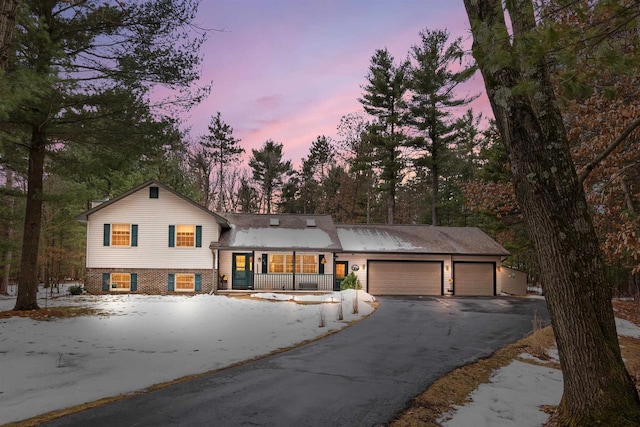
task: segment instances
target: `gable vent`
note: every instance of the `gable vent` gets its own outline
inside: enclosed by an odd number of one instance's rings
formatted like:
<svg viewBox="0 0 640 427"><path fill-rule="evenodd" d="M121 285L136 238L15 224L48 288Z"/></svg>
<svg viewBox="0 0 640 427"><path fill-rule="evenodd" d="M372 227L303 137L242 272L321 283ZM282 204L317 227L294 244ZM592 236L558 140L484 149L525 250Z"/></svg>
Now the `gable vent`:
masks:
<svg viewBox="0 0 640 427"><path fill-rule="evenodd" d="M315 219L307 219L306 221L307 227L316 227L316 223Z"/></svg>
<svg viewBox="0 0 640 427"><path fill-rule="evenodd" d="M279 226L280 224L280 222L278 218L270 218L270 226Z"/></svg>

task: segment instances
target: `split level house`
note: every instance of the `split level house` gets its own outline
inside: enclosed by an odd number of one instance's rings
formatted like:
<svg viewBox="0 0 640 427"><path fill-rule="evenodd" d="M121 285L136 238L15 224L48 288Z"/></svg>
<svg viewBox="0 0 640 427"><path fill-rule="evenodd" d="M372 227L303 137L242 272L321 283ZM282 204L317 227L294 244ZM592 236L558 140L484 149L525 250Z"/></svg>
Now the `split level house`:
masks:
<svg viewBox="0 0 640 427"><path fill-rule="evenodd" d="M328 215L214 213L157 181L149 181L113 199L94 203L93 207L76 218L87 225L85 289L91 293L137 293L160 294L205 293L239 290L292 291L326 291L339 290L343 279L352 271L358 277L363 289L374 295L459 295L470 296L517 295L526 293L526 274L503 266L502 262L510 253L477 227L438 227L423 225L336 224Z"/></svg>

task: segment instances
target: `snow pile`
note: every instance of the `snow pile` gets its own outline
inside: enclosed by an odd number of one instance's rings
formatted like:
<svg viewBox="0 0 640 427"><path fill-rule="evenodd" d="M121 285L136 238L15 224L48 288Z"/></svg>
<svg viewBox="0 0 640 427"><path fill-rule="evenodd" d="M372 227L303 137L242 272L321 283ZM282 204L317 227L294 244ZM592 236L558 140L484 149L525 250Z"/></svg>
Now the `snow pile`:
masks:
<svg viewBox="0 0 640 427"><path fill-rule="evenodd" d="M277 293L257 293L251 294L251 297L255 298L280 301L290 301L316 303L337 303L341 301L347 304L352 304L355 297L358 296L359 302L374 302L376 298L362 290L357 290L350 289L339 292L334 292L330 294L321 294L317 295L309 294L304 294L296 295Z"/></svg>
<svg viewBox="0 0 640 427"><path fill-rule="evenodd" d="M619 336L625 336L635 338L640 338L640 327L639 327L633 323L623 319L615 318L617 332Z"/></svg>
<svg viewBox="0 0 640 427"><path fill-rule="evenodd" d="M512 426L527 427L539 427L547 421L548 415L538 409L540 405L550 405L557 404L561 399L563 387L561 371L514 360L512 363L494 372L489 383L483 384L475 391L471 395L472 402L457 408L453 417L447 421L440 421L444 427L465 427L469 426L482 427Z"/></svg>
<svg viewBox="0 0 640 427"><path fill-rule="evenodd" d="M50 411L106 397L143 389L151 385L220 368L302 342L346 326L347 322L370 314L374 309L368 304L360 304L360 313L356 314L345 308L343 321L337 321L338 304L323 304L326 327L319 327L318 305L239 299L213 295L179 296L125 295L59 297L47 300L49 306L83 305L110 313L106 316L89 316L61 319L48 322L16 317L0 320L0 356L1 370L0 393L0 424L19 420ZM16 298L2 298L0 302L0 310L11 310ZM44 299L38 302L44 307Z"/></svg>
<svg viewBox="0 0 640 427"><path fill-rule="evenodd" d="M470 395L471 401L463 406L456 406L454 411L445 415L439 422L445 427L464 427L468 426L481 427L511 426L528 427L539 427L547 421L549 416L539 408L543 405L556 405L560 402L563 391L562 371L555 369L515 360L508 365L495 371L491 377L489 383L483 384ZM640 338L640 327L628 321L616 318L616 324L618 335ZM559 355L555 347L546 351L552 361L559 364ZM526 353L517 356L521 359L530 360L539 363L545 362Z"/></svg>

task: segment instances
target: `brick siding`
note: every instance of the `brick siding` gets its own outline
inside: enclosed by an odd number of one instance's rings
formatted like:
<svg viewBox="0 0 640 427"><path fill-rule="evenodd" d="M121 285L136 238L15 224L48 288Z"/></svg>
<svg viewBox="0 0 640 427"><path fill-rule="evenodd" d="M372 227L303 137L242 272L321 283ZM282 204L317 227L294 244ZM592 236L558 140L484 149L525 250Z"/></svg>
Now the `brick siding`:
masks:
<svg viewBox="0 0 640 427"><path fill-rule="evenodd" d="M217 272L213 270L166 269L129 269L107 268L99 268L97 269L87 269L84 288L87 293L94 294L120 294L124 293L147 294L175 294L179 295L186 294L207 293L211 292L214 286L213 278L217 276ZM103 273L137 273L137 291L133 292L113 291L102 291L102 277ZM179 274L183 273L190 274L201 274L202 281L201 291L193 292L177 292L168 290L168 273Z"/></svg>

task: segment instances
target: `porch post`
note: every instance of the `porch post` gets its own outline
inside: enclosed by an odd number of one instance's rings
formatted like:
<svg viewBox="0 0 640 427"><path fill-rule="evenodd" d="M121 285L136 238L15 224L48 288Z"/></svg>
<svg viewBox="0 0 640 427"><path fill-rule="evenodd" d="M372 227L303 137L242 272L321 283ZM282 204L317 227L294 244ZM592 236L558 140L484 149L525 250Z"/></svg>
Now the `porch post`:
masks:
<svg viewBox="0 0 640 427"><path fill-rule="evenodd" d="M295 290L295 286L296 270L296 253L297 252L293 251L293 256L292 281L292 290Z"/></svg>
<svg viewBox="0 0 640 427"><path fill-rule="evenodd" d="M217 258L217 250L212 247L210 247L212 254L212 288L211 292L212 294L216 294L218 289Z"/></svg>

